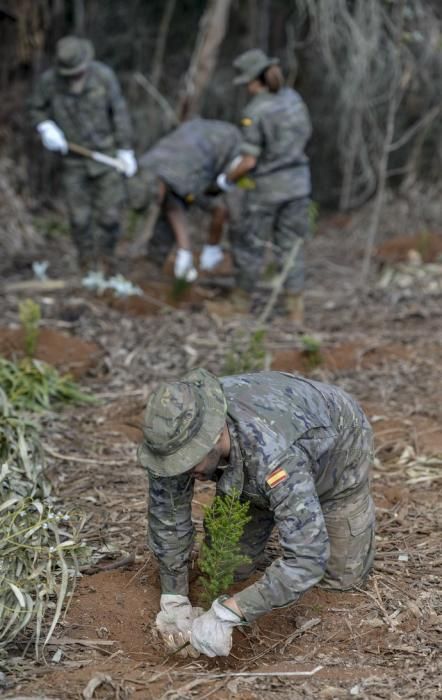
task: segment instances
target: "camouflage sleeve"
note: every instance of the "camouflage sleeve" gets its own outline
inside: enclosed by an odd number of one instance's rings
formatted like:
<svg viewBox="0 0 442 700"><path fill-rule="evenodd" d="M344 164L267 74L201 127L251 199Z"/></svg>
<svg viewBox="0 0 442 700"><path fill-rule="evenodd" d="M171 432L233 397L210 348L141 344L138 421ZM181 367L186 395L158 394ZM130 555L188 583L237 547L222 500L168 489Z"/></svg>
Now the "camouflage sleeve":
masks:
<svg viewBox="0 0 442 700"><path fill-rule="evenodd" d="M309 459L306 453L295 446L289 455L279 466L287 473L287 477L272 487L265 486L279 534L280 543L283 551L283 556L268 567L261 579L234 596L247 621L251 621L274 608L285 606L296 601L302 593L313 586L322 578L329 556L329 541L321 507L317 496Z"/></svg>
<svg viewBox="0 0 442 700"><path fill-rule="evenodd" d="M41 122L52 118L50 107L50 73L46 72L37 80L28 102L28 109L31 126L34 128Z"/></svg>
<svg viewBox="0 0 442 700"><path fill-rule="evenodd" d="M240 149L241 155L250 155L256 158L260 156L262 150L264 138L260 123L259 116L250 112L245 114L241 120L243 140Z"/></svg>
<svg viewBox="0 0 442 700"><path fill-rule="evenodd" d="M188 562L192 547L194 532L191 515L191 505L193 493L193 482L186 474L171 478L156 477L149 472L148 519L148 533L150 547L159 564L162 593L188 595Z"/></svg>
<svg viewBox="0 0 442 700"><path fill-rule="evenodd" d="M111 112L114 126L114 131L116 147L120 149L132 149L132 130L130 117L126 102L122 94L119 82L116 76L112 70L108 67L108 86Z"/></svg>

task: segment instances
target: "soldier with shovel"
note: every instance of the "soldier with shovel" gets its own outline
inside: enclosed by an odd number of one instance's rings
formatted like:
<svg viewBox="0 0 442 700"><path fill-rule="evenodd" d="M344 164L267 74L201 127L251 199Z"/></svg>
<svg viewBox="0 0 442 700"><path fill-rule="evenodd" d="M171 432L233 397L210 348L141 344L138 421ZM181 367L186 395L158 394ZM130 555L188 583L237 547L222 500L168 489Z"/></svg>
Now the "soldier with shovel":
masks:
<svg viewBox="0 0 442 700"><path fill-rule="evenodd" d="M108 66L93 60L94 52L92 44L87 40L68 35L57 42L55 66L43 73L36 85L30 101L31 123L40 135L44 147L63 156L62 180L68 209L72 237L77 249L79 266L82 271L99 267L105 272L113 272L115 248L120 235L124 190L122 175L132 177L137 170L137 164L131 144L132 134L128 110L115 74Z"/></svg>

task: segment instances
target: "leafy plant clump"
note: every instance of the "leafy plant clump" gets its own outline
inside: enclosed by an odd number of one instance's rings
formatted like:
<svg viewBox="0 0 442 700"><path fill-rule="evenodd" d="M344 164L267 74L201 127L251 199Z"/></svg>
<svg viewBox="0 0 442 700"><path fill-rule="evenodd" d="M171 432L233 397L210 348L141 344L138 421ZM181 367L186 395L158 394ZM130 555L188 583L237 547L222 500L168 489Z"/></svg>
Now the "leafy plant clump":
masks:
<svg viewBox="0 0 442 700"><path fill-rule="evenodd" d="M43 498L49 495L49 486L43 477L43 468L44 456L37 429L33 423L14 412L3 391L0 390L0 501L8 498L12 495L23 498L36 496Z"/></svg>
<svg viewBox="0 0 442 700"><path fill-rule="evenodd" d="M68 375L61 376L55 368L41 361L27 357L15 363L0 357L0 385L13 408L20 410L35 411L50 410L55 402L59 401L63 402L96 403L96 398L81 391Z"/></svg>
<svg viewBox="0 0 442 700"><path fill-rule="evenodd" d="M323 360L321 352L321 341L315 337L307 335L303 335L301 338L302 346L303 344L302 354L307 363L309 369L314 369L322 364Z"/></svg>
<svg viewBox="0 0 442 700"><path fill-rule="evenodd" d="M32 358L34 357L38 341L39 331L39 326L41 319L41 311L40 306L31 299L27 299L19 304L19 316L25 335L25 352L28 358Z"/></svg>
<svg viewBox="0 0 442 700"><path fill-rule="evenodd" d="M85 545L78 539L82 523L72 526L70 514L54 510L49 499L43 501L36 498L22 498L11 496L0 503L0 649L9 645L27 627L32 624L35 632L35 644L37 652L45 622L45 615L51 609L51 620L45 634L45 643L49 640L58 621L70 587L70 580L78 573L78 557L82 558L85 552ZM3 465L1 479L8 476L8 465Z"/></svg>
<svg viewBox="0 0 442 700"><path fill-rule="evenodd" d="M83 523L58 509L50 495L50 485L44 475L44 455L36 427L14 412L4 393L0 389L0 654L28 627L32 625L37 650L44 627L47 642L50 637L60 616L70 585L70 580L78 570L77 559L88 552L78 538ZM51 610L51 619L46 618Z"/></svg>
<svg viewBox="0 0 442 700"><path fill-rule="evenodd" d="M265 366L267 353L264 344L266 336L266 330L260 329L252 333L244 343L244 334L237 336L232 343L232 349L226 356L222 372L227 375L234 374L239 374L247 372L264 370Z"/></svg>
<svg viewBox="0 0 442 700"><path fill-rule="evenodd" d="M202 546L199 561L199 565L203 575L199 578L203 588L203 603L210 606L214 599L227 590L234 580L234 573L239 566L249 562L250 558L241 553L240 542L245 526L250 519L248 502L241 503L238 491L234 490L229 494L225 496L216 496L212 504L204 509L204 525L206 533L206 539Z"/></svg>

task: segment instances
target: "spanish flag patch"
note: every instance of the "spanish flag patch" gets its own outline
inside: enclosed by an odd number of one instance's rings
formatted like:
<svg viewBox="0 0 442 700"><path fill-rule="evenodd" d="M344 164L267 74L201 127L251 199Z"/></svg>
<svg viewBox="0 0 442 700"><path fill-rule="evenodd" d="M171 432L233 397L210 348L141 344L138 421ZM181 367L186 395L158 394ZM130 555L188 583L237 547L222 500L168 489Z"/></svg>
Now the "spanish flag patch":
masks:
<svg viewBox="0 0 442 700"><path fill-rule="evenodd" d="M252 119L248 117L243 117L245 118L241 119L241 126L242 126L246 127L251 125L253 122L253 120Z"/></svg>
<svg viewBox="0 0 442 700"><path fill-rule="evenodd" d="M271 488L273 488L279 484L283 481L288 477L288 473L281 467L277 467L272 471L266 479L267 485Z"/></svg>

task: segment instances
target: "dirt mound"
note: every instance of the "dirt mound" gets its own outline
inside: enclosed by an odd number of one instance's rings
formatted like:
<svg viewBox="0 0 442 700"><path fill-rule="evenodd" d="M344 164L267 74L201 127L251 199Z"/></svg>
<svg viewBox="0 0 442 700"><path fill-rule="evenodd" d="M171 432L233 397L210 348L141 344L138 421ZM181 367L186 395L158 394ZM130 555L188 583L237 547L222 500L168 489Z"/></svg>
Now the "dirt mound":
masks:
<svg viewBox="0 0 442 700"><path fill-rule="evenodd" d="M409 261L411 251L417 252L424 263L434 262L442 257L442 233L438 233L423 231L413 236L400 236L392 239L379 246L376 252L377 259L382 263L395 263Z"/></svg>
<svg viewBox="0 0 442 700"><path fill-rule="evenodd" d="M145 295L141 296L133 296L122 298L116 297L112 292L107 292L99 298L106 302L110 307L119 311L124 314L146 316L155 315L165 310L180 308L185 308L189 310L193 308L201 308L205 300L212 297L211 292L196 285L185 285L181 286L171 280L171 283L156 281L138 283Z"/></svg>
<svg viewBox="0 0 442 700"><path fill-rule="evenodd" d="M47 328L42 328L39 334L35 357L56 367L62 372L69 373L76 378L82 377L91 367L96 365L101 355L99 347L94 343ZM10 359L20 358L24 356L24 331L20 329L10 329L0 328L0 355Z"/></svg>
<svg viewBox="0 0 442 700"><path fill-rule="evenodd" d="M407 348L398 344L386 344L375 347L354 342L350 342L330 347L319 348L319 355L310 353L306 350L293 349L283 350L277 350L272 353L271 369L281 371L294 371L304 374L308 374L318 367L332 371L368 368L387 362L405 360L410 359L410 353Z"/></svg>

